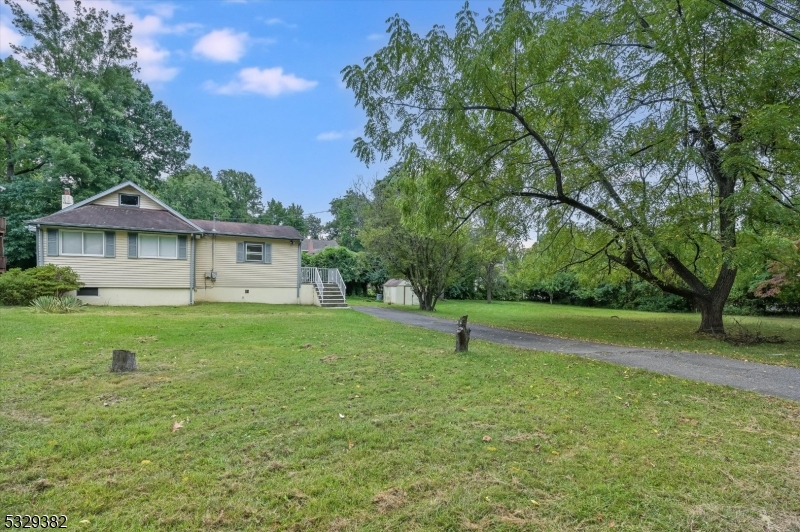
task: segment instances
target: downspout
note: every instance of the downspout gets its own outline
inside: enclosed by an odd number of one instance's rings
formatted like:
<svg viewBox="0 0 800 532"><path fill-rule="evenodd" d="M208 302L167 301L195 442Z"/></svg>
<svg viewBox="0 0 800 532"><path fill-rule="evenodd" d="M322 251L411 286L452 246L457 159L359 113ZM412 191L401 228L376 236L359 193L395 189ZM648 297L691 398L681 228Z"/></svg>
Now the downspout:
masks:
<svg viewBox="0 0 800 532"><path fill-rule="evenodd" d="M303 241L298 241L297 262L297 296L298 304L302 303L300 300L301 284L301 242Z"/></svg>
<svg viewBox="0 0 800 532"><path fill-rule="evenodd" d="M36 229L36 262L37 266L42 266L44 263L44 258L43 239L41 225L37 224Z"/></svg>
<svg viewBox="0 0 800 532"><path fill-rule="evenodd" d="M190 293L189 304L192 305L194 304L194 291L196 279L195 280L196 260L196 250L195 235L190 233L191 244L188 251L190 255L189 260L190 258Z"/></svg>

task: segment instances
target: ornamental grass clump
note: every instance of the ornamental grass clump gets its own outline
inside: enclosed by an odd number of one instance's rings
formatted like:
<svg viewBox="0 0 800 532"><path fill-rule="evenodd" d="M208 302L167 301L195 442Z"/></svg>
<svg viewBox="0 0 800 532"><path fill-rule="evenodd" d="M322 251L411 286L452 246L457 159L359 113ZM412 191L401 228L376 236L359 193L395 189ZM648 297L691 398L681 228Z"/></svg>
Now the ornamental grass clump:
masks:
<svg viewBox="0 0 800 532"><path fill-rule="evenodd" d="M38 311L53 314L61 314L77 312L83 309L86 305L81 300L74 296L65 296L61 297L51 296L41 296L34 299L30 304Z"/></svg>

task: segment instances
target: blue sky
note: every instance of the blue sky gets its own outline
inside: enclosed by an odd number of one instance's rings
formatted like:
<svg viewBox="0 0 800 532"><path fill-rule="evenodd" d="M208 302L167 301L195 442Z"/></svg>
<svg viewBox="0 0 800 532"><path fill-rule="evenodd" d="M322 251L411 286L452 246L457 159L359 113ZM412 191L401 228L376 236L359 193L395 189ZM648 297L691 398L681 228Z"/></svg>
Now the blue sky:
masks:
<svg viewBox="0 0 800 532"><path fill-rule="evenodd" d="M83 5L123 13L133 25L134 43L139 53L140 77L150 85L157 99L163 100L173 112L177 121L192 134L191 163L217 170L229 168L253 173L262 189L265 201L273 197L285 203L300 203L307 213L327 210L330 199L342 195L358 176L370 179L386 170L381 166L367 168L350 151L353 139L360 134L366 119L341 81L340 71L347 65L358 63L387 43L386 19L397 13L410 22L414 31L424 34L436 23L452 31L456 13L463 5L463 0L186 0L174 2L109 0L84 0ZM23 43L12 29L8 8L0 6L0 56L9 55L8 42ZM498 8L500 1L472 1L469 6L484 16L489 7ZM72 0L59 0L69 12ZM327 212L318 215L327 221Z"/></svg>

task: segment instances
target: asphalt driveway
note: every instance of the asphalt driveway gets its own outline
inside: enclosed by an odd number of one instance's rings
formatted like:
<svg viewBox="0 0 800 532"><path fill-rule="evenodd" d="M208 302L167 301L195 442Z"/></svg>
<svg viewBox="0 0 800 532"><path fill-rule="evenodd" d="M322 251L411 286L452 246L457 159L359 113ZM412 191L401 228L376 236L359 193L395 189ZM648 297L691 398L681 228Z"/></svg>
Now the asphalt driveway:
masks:
<svg viewBox="0 0 800 532"><path fill-rule="evenodd" d="M576 340L564 339L473 324L469 324L472 338L528 349L569 354L631 367L646 369L658 373L703 382L723 385L773 396L800 401L800 369L749 362L708 354L619 346ZM353 306L354 310L379 318L437 331L454 334L456 329L456 321L381 307Z"/></svg>

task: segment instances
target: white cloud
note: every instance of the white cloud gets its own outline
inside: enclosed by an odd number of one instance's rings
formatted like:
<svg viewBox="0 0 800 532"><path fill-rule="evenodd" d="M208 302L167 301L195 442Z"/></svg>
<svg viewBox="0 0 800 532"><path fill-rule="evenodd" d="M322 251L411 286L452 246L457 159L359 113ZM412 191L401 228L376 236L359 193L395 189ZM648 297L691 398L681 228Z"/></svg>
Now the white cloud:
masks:
<svg viewBox="0 0 800 532"><path fill-rule="evenodd" d="M0 55L10 54L12 50L10 45L21 45L23 42L23 36L18 33L11 27L5 24L5 22L0 22Z"/></svg>
<svg viewBox="0 0 800 532"><path fill-rule="evenodd" d="M248 33L237 33L230 29L226 28L221 30L214 30L200 38L195 45L193 49L193 54L218 62L237 62L245 53L249 38Z"/></svg>
<svg viewBox="0 0 800 532"><path fill-rule="evenodd" d="M330 131L328 132L324 132L318 135L317 135L316 139L320 141L331 141L340 139L343 137L344 133L340 131Z"/></svg>
<svg viewBox="0 0 800 532"><path fill-rule="evenodd" d="M373 33L367 36L367 40L373 41L382 40L385 36L385 34L379 33Z"/></svg>
<svg viewBox="0 0 800 532"><path fill-rule="evenodd" d="M231 95L246 93L252 93L270 97L276 97L282 94L306 91L315 87L319 82L297 77L293 74L285 74L282 67L267 68L262 70L256 67L242 69L237 75L237 78L226 84L221 86L211 81L204 82L204 88L216 94Z"/></svg>
<svg viewBox="0 0 800 532"><path fill-rule="evenodd" d="M321 133L317 135L316 140L321 141L333 141L341 139L345 137L353 137L358 135L358 130L343 130L339 131L330 131Z"/></svg>
<svg viewBox="0 0 800 532"><path fill-rule="evenodd" d="M296 28L298 25L289 23L279 18L269 18L264 21L266 25L272 26L276 25L280 25L284 26L288 28Z"/></svg>

